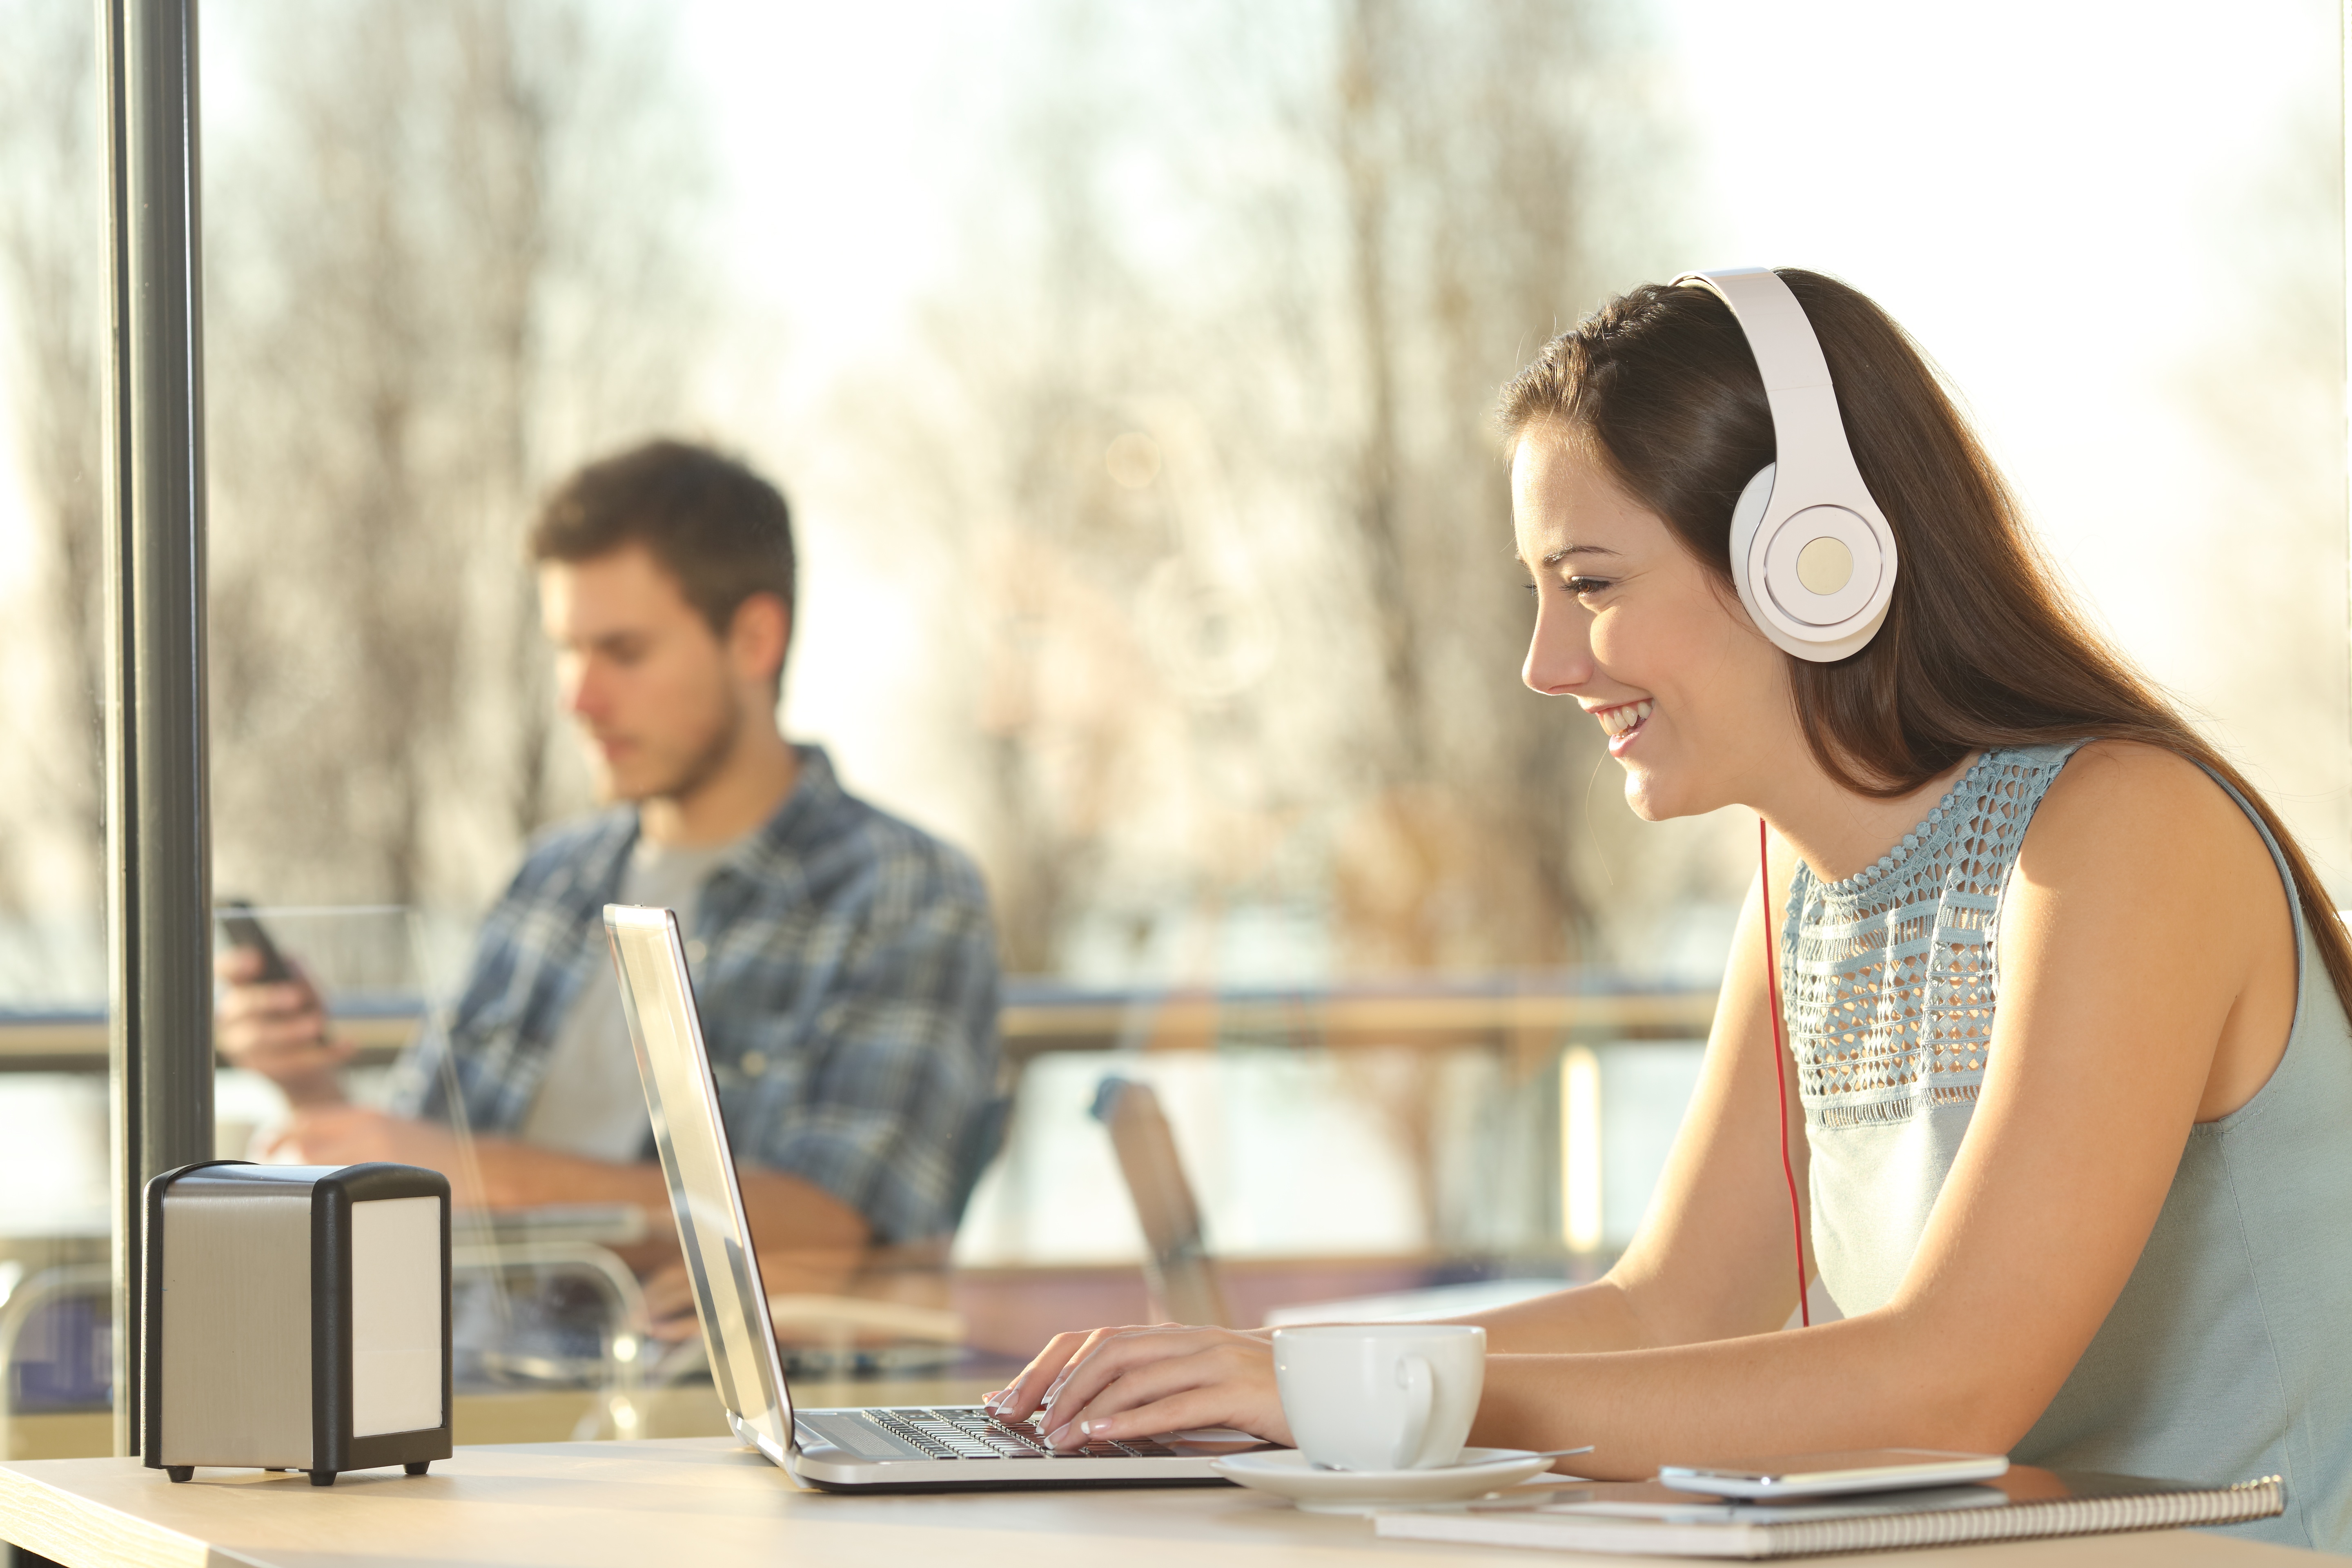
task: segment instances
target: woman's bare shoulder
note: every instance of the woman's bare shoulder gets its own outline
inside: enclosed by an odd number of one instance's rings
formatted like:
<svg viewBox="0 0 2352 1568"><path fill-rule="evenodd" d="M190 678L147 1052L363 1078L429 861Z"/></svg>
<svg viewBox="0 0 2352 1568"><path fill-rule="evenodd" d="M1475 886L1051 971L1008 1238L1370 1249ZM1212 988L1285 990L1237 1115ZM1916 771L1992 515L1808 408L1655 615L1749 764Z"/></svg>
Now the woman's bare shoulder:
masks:
<svg viewBox="0 0 2352 1568"><path fill-rule="evenodd" d="M2079 809L2141 815L2151 811L2168 813L2182 810L2242 818L2243 815L2216 779L2192 760L2177 752L2147 742L2102 739L2085 743L2070 758L2046 795L2044 807L2074 805Z"/></svg>
<svg viewBox="0 0 2352 1568"><path fill-rule="evenodd" d="M2206 898L2237 888L2248 896L2263 896L2277 885L2269 853L2252 822L2220 783L2189 758L2155 744L2101 739L2075 752L2048 790L2021 847L2020 867L2034 881L2055 886L2086 874L2110 885L2150 889L2158 884Z"/></svg>

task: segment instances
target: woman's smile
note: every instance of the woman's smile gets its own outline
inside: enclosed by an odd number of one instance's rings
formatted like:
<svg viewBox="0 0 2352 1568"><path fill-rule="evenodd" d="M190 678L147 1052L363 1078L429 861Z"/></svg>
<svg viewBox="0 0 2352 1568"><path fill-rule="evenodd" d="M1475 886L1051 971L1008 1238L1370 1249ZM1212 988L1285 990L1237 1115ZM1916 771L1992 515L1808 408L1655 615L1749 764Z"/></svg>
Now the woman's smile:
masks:
<svg viewBox="0 0 2352 1568"><path fill-rule="evenodd" d="M1642 730L1657 705L1654 699L1645 698L1590 710L1608 737L1608 746L1612 755L1622 756Z"/></svg>

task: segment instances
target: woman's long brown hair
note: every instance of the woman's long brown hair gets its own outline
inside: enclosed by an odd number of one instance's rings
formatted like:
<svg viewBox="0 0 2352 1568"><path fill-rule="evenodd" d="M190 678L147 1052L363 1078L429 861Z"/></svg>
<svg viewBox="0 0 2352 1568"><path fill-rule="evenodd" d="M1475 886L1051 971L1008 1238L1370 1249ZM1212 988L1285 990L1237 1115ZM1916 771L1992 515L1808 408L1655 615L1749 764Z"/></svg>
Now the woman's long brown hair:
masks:
<svg viewBox="0 0 2352 1568"><path fill-rule="evenodd" d="M2137 741L2192 759L2233 786L2269 828L2290 868L2295 893L2338 996L2352 1008L2352 942L2297 842L2246 779L2088 625L2058 584L2029 537L2009 489L1908 335L1867 297L1832 279L1799 269L1780 269L1822 342L1856 465L1895 535L1901 568L1885 623L1863 652L1829 664L1790 659L1796 707L1811 752L1832 780L1862 795L1886 799L1913 792L1978 751L2094 739ZM1698 287L1646 285L1624 294L1555 340L1502 393L1499 423L1513 444L1532 425L1553 422L1590 436L1625 490L1666 521L1685 547L1731 591L1727 521L1741 489L1774 455L1773 426L1760 376L1738 324L1717 295Z"/></svg>

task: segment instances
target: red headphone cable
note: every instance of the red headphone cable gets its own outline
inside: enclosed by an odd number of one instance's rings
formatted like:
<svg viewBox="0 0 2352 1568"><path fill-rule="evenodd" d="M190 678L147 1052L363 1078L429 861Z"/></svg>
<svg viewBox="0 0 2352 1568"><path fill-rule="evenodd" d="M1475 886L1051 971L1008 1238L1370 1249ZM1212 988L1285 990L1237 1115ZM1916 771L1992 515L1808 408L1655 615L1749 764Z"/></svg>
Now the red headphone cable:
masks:
<svg viewBox="0 0 2352 1568"><path fill-rule="evenodd" d="M1768 827L1765 820L1759 816L1759 891L1763 915L1764 952L1770 995L1774 1047L1774 1073L1778 1102L1780 1158L1790 1202L1801 1324L1811 1327L1802 1243L1802 1222L1790 1149L1785 1067L1787 1052L1783 1033L1779 957L1771 929L1771 884L1769 876Z"/></svg>

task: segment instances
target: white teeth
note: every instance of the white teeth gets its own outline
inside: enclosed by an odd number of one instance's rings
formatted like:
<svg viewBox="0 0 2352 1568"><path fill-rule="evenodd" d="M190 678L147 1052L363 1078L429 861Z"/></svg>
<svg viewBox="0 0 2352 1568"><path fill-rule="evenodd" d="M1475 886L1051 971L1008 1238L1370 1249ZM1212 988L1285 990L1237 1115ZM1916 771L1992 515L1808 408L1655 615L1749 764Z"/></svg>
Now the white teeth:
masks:
<svg viewBox="0 0 2352 1568"><path fill-rule="evenodd" d="M1618 738L1641 723L1654 710L1654 700L1643 700L1638 701L1596 710L1595 716L1611 740Z"/></svg>

